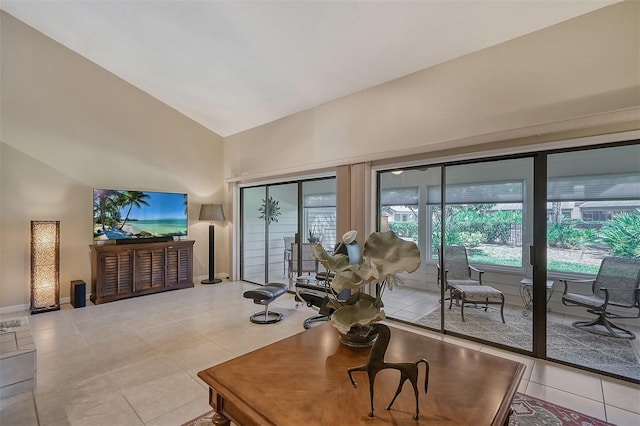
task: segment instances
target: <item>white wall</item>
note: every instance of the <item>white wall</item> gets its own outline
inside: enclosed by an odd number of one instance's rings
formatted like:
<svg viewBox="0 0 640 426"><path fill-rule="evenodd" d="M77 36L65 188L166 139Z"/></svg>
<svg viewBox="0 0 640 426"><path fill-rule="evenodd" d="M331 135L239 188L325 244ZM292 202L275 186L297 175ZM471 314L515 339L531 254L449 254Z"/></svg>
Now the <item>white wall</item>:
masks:
<svg viewBox="0 0 640 426"><path fill-rule="evenodd" d="M0 308L29 303L29 228L31 219L61 220L61 297L69 297L69 280L82 279L89 285L91 277L88 245L92 243L92 188L100 188L184 192L189 196L189 239L195 240L194 276L205 276L208 270L208 224L197 221L200 203L225 202L222 169L222 138L141 91L1 11L1 52L0 215ZM217 228L216 270L228 270L227 228Z"/></svg>
<svg viewBox="0 0 640 426"><path fill-rule="evenodd" d="M631 1L615 4L557 25L439 65L224 139L225 177L231 180L244 180L254 176L267 177L286 173L403 155L409 152L428 152L470 144L469 140L477 136L591 116L640 106L640 2Z"/></svg>

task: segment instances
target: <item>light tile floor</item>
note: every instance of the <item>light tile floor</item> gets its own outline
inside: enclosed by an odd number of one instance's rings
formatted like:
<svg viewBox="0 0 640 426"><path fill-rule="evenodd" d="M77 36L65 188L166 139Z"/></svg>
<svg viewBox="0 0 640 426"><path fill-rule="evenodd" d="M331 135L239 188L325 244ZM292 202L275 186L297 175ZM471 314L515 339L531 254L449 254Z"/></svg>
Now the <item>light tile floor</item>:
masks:
<svg viewBox="0 0 640 426"><path fill-rule="evenodd" d="M262 309L241 295L255 285L241 282L227 282L222 284L206 286L198 284L192 289L180 290L78 309L66 305L59 311L29 316L38 356L37 387L34 393L23 394L0 401L0 422L1 426L136 425L178 425L209 410L207 389L196 375L198 371L302 331L302 321L314 312L303 306L296 309L292 294L281 296L272 306L286 316L281 322L266 326L249 323L248 316ZM623 426L640 425L640 386L512 353L396 323L395 326L481 351L523 362L527 367L520 391ZM23 313L3 315L2 319L29 314Z"/></svg>

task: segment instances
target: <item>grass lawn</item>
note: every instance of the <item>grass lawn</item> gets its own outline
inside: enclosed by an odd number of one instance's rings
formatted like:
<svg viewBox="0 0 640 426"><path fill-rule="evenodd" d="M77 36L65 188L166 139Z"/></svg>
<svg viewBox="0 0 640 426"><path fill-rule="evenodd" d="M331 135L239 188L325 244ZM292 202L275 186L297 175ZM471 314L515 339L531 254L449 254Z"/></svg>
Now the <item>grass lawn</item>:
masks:
<svg viewBox="0 0 640 426"><path fill-rule="evenodd" d="M576 273L592 275L596 275L600 265L601 259L609 254L603 250L592 249L586 250L580 250L548 248L547 256L548 258L548 270L556 272ZM515 246L489 245L488 244L468 249L468 253L470 262L484 264L517 267L522 267L522 248Z"/></svg>

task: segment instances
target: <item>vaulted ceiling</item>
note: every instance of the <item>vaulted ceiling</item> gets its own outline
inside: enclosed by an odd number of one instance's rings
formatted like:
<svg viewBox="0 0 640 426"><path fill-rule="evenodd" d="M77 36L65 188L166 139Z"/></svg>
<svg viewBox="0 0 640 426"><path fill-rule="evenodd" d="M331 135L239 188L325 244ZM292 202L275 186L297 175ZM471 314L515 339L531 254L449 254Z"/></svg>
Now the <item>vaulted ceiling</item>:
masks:
<svg viewBox="0 0 640 426"><path fill-rule="evenodd" d="M228 136L344 96L561 22L613 3L618 0L538 0L308 1L205 1L1 0L0 6L3 10L222 136Z"/></svg>

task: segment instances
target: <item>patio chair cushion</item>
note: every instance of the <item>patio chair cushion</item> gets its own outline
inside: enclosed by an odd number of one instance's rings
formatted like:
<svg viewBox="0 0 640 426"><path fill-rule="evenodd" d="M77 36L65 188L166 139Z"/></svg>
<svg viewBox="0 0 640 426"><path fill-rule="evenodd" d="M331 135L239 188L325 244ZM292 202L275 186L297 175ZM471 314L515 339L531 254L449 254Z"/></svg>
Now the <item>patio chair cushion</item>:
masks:
<svg viewBox="0 0 640 426"><path fill-rule="evenodd" d="M604 304L604 299L600 297L593 295L586 295L574 293L568 293L564 295L564 299L567 301L579 304L583 306L587 306L595 308L602 307Z"/></svg>
<svg viewBox="0 0 640 426"><path fill-rule="evenodd" d="M468 279L469 280L462 279L453 279L455 280L448 279L447 282L450 286L457 286L455 287L464 286L479 286L481 285L479 281L478 280Z"/></svg>
<svg viewBox="0 0 640 426"><path fill-rule="evenodd" d="M496 299L500 300L503 299L503 293L495 288L489 286L471 285L457 285L453 288L456 290L464 293L465 300L477 299Z"/></svg>

